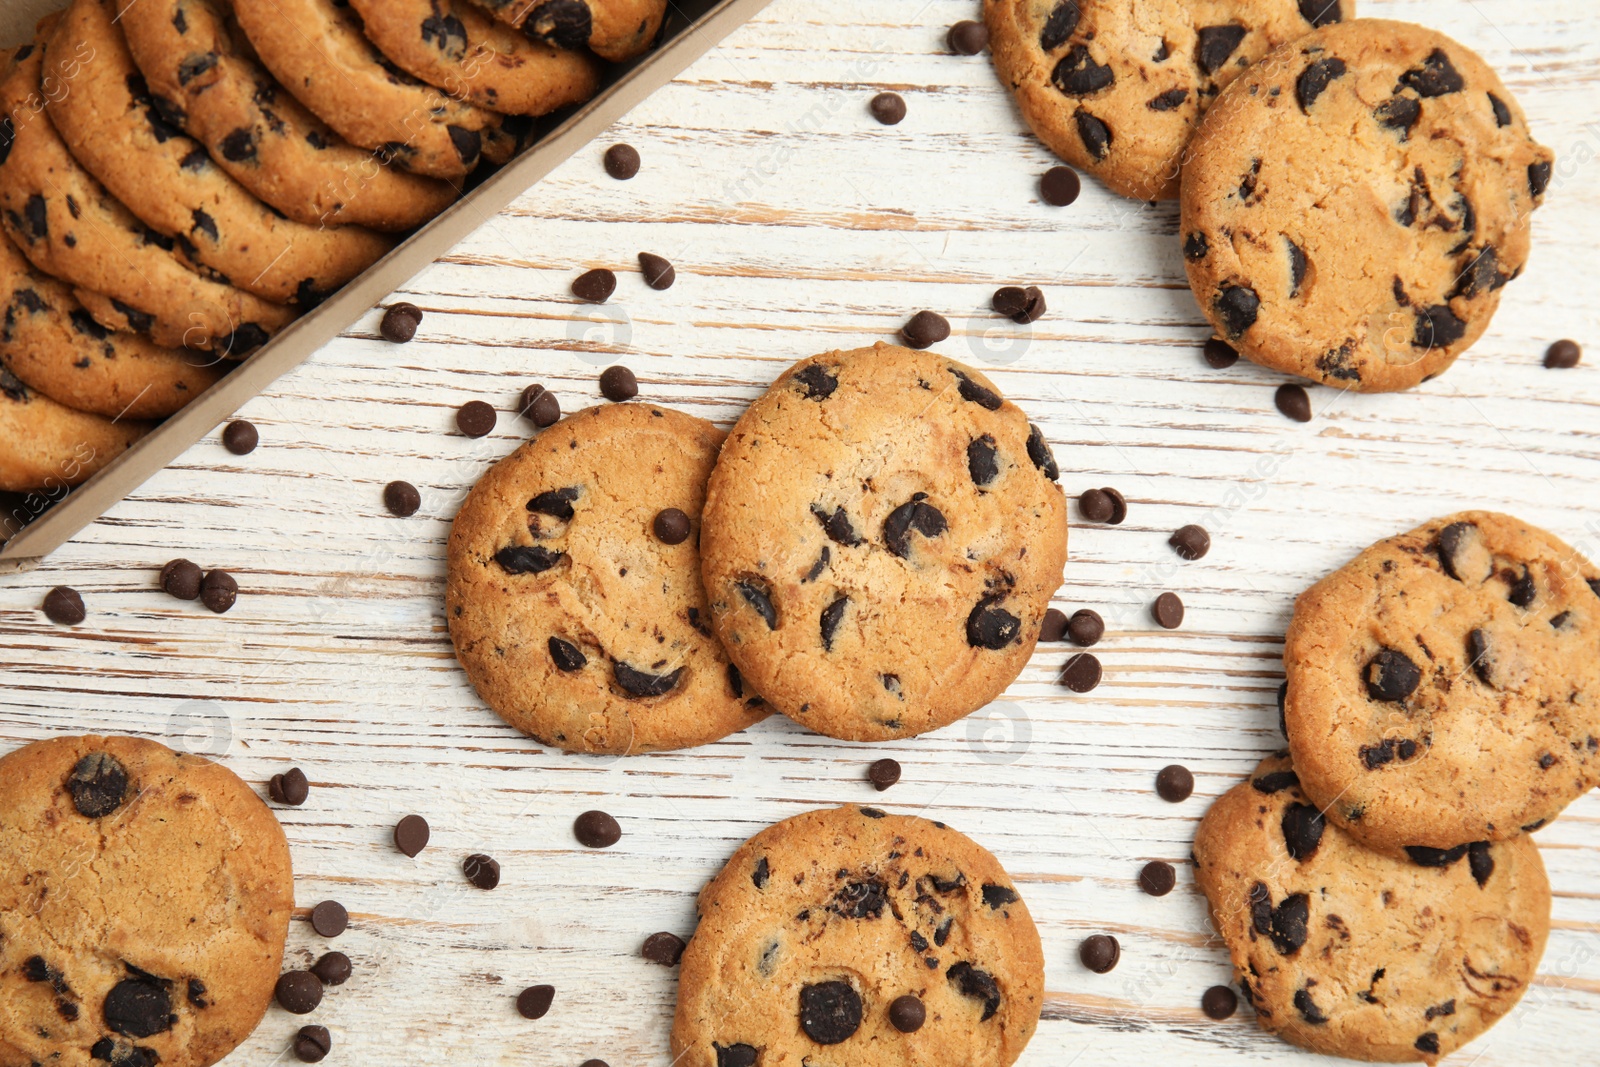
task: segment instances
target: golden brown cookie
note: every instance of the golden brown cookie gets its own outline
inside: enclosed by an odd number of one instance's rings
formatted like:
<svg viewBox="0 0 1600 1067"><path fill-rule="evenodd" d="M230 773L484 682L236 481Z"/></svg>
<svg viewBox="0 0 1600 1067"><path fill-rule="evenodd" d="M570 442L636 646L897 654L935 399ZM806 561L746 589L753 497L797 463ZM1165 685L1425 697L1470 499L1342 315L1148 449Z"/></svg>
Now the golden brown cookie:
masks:
<svg viewBox="0 0 1600 1067"><path fill-rule="evenodd" d="M528 38L571 50L588 48L606 60L621 62L634 58L649 50L655 42L666 12L666 0L468 0L510 26L520 28Z"/></svg>
<svg viewBox="0 0 1600 1067"><path fill-rule="evenodd" d="M80 484L124 452L150 429L150 423L129 420L115 421L105 417L72 410L27 387L0 362L0 491L13 492L53 491Z"/></svg>

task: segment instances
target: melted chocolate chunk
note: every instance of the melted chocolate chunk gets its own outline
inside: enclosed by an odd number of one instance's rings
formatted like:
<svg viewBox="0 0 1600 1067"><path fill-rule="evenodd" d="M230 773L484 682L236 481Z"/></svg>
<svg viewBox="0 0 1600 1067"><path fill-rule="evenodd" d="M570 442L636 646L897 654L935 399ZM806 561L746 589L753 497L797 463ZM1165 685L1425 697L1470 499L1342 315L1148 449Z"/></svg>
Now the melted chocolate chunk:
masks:
<svg viewBox="0 0 1600 1067"><path fill-rule="evenodd" d="M997 982L989 973L974 967L969 963L962 961L951 966L947 972L947 979L955 984L963 995L983 1002L983 1012L980 1021L986 1021L996 1013L1000 1005L1001 995Z"/></svg>
<svg viewBox="0 0 1600 1067"><path fill-rule="evenodd" d="M421 23L421 38L424 44L431 44L445 58L454 61L459 61L465 57L467 48L467 34L463 23L452 14L442 15L431 15Z"/></svg>
<svg viewBox="0 0 1600 1067"><path fill-rule="evenodd" d="M1286 235L1283 239L1285 245L1289 263L1290 291L1291 296L1298 296L1307 271L1308 263L1304 250Z"/></svg>
<svg viewBox="0 0 1600 1067"><path fill-rule="evenodd" d="M1054 457L1053 452L1038 425L1030 424L1026 447L1030 459L1037 468L1053 481L1059 480L1059 468Z"/></svg>
<svg viewBox="0 0 1600 1067"><path fill-rule="evenodd" d="M911 500L893 510L885 521L883 533L885 544L891 553L901 558L909 558L911 550L911 536L914 531L929 539L944 534L948 527L943 513L927 502L927 494L919 492L913 495Z"/></svg>
<svg viewBox="0 0 1600 1067"><path fill-rule="evenodd" d="M214 52L206 52L185 57L179 64L177 70L178 84L183 87L187 87L191 81L216 67L219 61L218 55Z"/></svg>
<svg viewBox="0 0 1600 1067"><path fill-rule="evenodd" d="M1409 657L1394 649L1384 648L1366 665L1363 675L1369 695L1374 700L1393 702L1403 701L1413 693L1421 681L1421 673Z"/></svg>
<svg viewBox="0 0 1600 1067"><path fill-rule="evenodd" d="M770 865L767 857L763 856L757 863L752 873L752 881L755 887L763 890L770 876Z"/></svg>
<svg viewBox="0 0 1600 1067"><path fill-rule="evenodd" d="M1311 62L1296 80L1296 98L1302 110L1308 112L1314 103L1333 81L1345 75L1348 68L1343 60L1332 56Z"/></svg>
<svg viewBox="0 0 1600 1067"><path fill-rule="evenodd" d="M1247 28L1236 23L1201 28L1198 32L1197 62L1201 70L1208 76L1213 75L1229 60L1247 34Z"/></svg>
<svg viewBox="0 0 1600 1067"><path fill-rule="evenodd" d="M1464 844L1448 849L1441 849L1423 846L1405 846L1405 850L1412 862L1419 866L1430 868L1441 868L1451 866L1467 854L1470 845Z"/></svg>
<svg viewBox="0 0 1600 1067"><path fill-rule="evenodd" d="M1468 849L1469 869L1475 881L1480 887L1484 887L1494 871L1495 863L1491 853L1491 847L1489 841L1477 841L1469 844Z"/></svg>
<svg viewBox="0 0 1600 1067"><path fill-rule="evenodd" d="M1223 283L1213 301L1213 306L1230 338L1237 339L1256 322L1260 306L1260 300L1255 290L1249 286Z"/></svg>
<svg viewBox="0 0 1600 1067"><path fill-rule="evenodd" d="M1490 91L1487 95L1496 120L1497 126L1503 128L1512 124L1513 118L1508 106L1503 100Z"/></svg>
<svg viewBox="0 0 1600 1067"><path fill-rule="evenodd" d="M985 904L991 909L996 909L1018 901L1020 897L1011 887L995 884L984 884L981 890L982 898Z"/></svg>
<svg viewBox="0 0 1600 1067"><path fill-rule="evenodd" d="M1460 91L1464 88L1464 80L1442 49L1435 49L1424 61L1422 66L1405 72L1399 80L1399 85L1410 88L1423 98L1436 97Z"/></svg>
<svg viewBox="0 0 1600 1067"><path fill-rule="evenodd" d="M1103 160L1108 153L1112 140L1112 134L1105 122L1081 108L1076 112L1075 123L1080 138L1086 149L1095 160Z"/></svg>
<svg viewBox="0 0 1600 1067"><path fill-rule="evenodd" d="M747 579L735 583L735 587L744 599L766 623L769 630L776 629L777 619L777 610L771 598L770 591L766 584L758 579Z"/></svg>
<svg viewBox="0 0 1600 1067"><path fill-rule="evenodd" d="M970 646L994 650L1005 648L1018 638L1022 624L1018 617L996 606L1003 596L991 596L980 600L969 615L966 625L966 636Z"/></svg>
<svg viewBox="0 0 1600 1067"><path fill-rule="evenodd" d="M758 1055L757 1049L750 1045L741 1043L725 1046L713 1043L716 1056L716 1067L755 1067Z"/></svg>
<svg viewBox="0 0 1600 1067"><path fill-rule="evenodd" d="M1277 950L1284 955L1289 955L1298 950L1305 942L1308 936L1309 904L1307 894L1299 893L1288 897L1271 911L1270 936Z"/></svg>
<svg viewBox="0 0 1600 1067"><path fill-rule="evenodd" d="M1437 552L1444 570L1453 578L1459 581L1481 582L1487 578L1491 561L1477 525L1470 522L1457 522L1446 526L1440 532L1437 544Z"/></svg>
<svg viewBox="0 0 1600 1067"><path fill-rule="evenodd" d="M1466 333L1467 323L1457 317L1447 305L1434 305L1418 309L1412 343L1414 347L1426 349L1444 348L1460 340Z"/></svg>
<svg viewBox="0 0 1600 1067"><path fill-rule="evenodd" d="M1552 164L1548 161L1541 161L1530 164L1527 169L1530 192L1535 198L1542 197L1548 188L1552 172Z"/></svg>
<svg viewBox="0 0 1600 1067"><path fill-rule="evenodd" d="M1314 27L1318 27L1342 21L1343 15L1341 4L1342 0L1299 0L1298 8L1302 17Z"/></svg>
<svg viewBox="0 0 1600 1067"><path fill-rule="evenodd" d="M856 546L862 544L864 540L855 530L844 507L840 506L830 513L822 505L812 504L810 510L830 539L837 543L847 546Z"/></svg>
<svg viewBox="0 0 1600 1067"><path fill-rule="evenodd" d="M950 367L950 373L957 379L959 395L965 400L975 403L988 410L998 410L1003 404L1002 398L991 390L973 381L970 377L958 370Z"/></svg>
<svg viewBox="0 0 1600 1067"><path fill-rule="evenodd" d="M673 690L678 684L684 672L683 666L667 674L655 674L639 670L619 660L613 662L613 675L618 685L631 697L644 698L661 696Z"/></svg>
<svg viewBox="0 0 1600 1067"><path fill-rule="evenodd" d="M66 784L76 810L86 818L100 818L113 812L122 806L129 784L126 770L116 758L105 752L94 752L80 758Z"/></svg>
<svg viewBox="0 0 1600 1067"><path fill-rule="evenodd" d="M580 0L547 0L530 11L522 30L531 39L548 43L567 50L581 50L587 43L592 32L593 18L588 4Z"/></svg>
<svg viewBox="0 0 1600 1067"><path fill-rule="evenodd" d="M1375 118L1383 127L1400 132L1402 140L1406 139L1412 129L1420 118L1421 112L1420 100L1408 95L1397 95L1377 107L1374 111Z"/></svg>
<svg viewBox="0 0 1600 1067"><path fill-rule="evenodd" d="M1313 856L1319 847L1325 826L1325 820L1321 811L1311 805L1292 803L1286 808L1281 821L1281 827L1287 850L1295 860L1303 862Z"/></svg>
<svg viewBox="0 0 1600 1067"><path fill-rule="evenodd" d="M1173 110L1182 105L1188 97L1188 89L1175 88L1163 92L1150 99L1146 106L1151 110L1161 112Z"/></svg>
<svg viewBox="0 0 1600 1067"><path fill-rule="evenodd" d="M476 165L480 157L482 146L482 135L479 131L466 129L455 125L446 125L446 132L462 164L469 170Z"/></svg>
<svg viewBox="0 0 1600 1067"><path fill-rule="evenodd" d="M219 144L219 149L224 158L230 162L239 163L255 158L256 150L254 134L249 128L239 128L226 135Z"/></svg>
<svg viewBox="0 0 1600 1067"><path fill-rule="evenodd" d="M1184 244L1184 252L1185 258L1191 261L1199 261L1204 259L1209 251L1209 243L1205 233L1196 231L1189 234L1186 238Z"/></svg>
<svg viewBox="0 0 1600 1067"><path fill-rule="evenodd" d="M1055 50L1067 42L1077 27L1081 17L1080 9L1077 0L1061 0L1052 11L1041 32L1039 41L1041 49L1047 53Z"/></svg>
<svg viewBox="0 0 1600 1067"><path fill-rule="evenodd" d="M831 652L834 637L850 601L848 596L840 595L821 612L820 621L820 635L825 652Z"/></svg>
<svg viewBox="0 0 1600 1067"><path fill-rule="evenodd" d="M130 1037L143 1038L169 1030L176 1021L172 1008L168 982L142 973L118 982L106 996L104 1004L104 1013L107 1025L113 1030Z"/></svg>
<svg viewBox="0 0 1600 1067"><path fill-rule="evenodd" d="M572 672L582 669L587 663L587 658L577 646L558 637L553 636L548 639L549 654L556 667L563 672Z"/></svg>
<svg viewBox="0 0 1600 1067"><path fill-rule="evenodd" d="M1319 1025L1325 1024L1328 1020L1313 1000L1308 989L1302 988L1294 992L1293 1003L1304 1020L1308 1023Z"/></svg>
<svg viewBox="0 0 1600 1067"><path fill-rule="evenodd" d="M1109 66L1094 61L1086 45L1080 43L1073 46L1054 68L1051 77L1052 82L1059 91L1070 96L1086 96L1108 88L1115 83L1115 74Z"/></svg>
<svg viewBox="0 0 1600 1067"><path fill-rule="evenodd" d="M862 1020L862 1004L860 996L846 981L829 981L802 987L800 994L799 1018L801 1027L811 1039L822 1045L837 1044L846 1040L856 1032Z"/></svg>
<svg viewBox="0 0 1600 1067"><path fill-rule="evenodd" d="M992 435L984 434L970 442L966 450L969 475L976 486L983 487L992 483L999 474L999 469L996 442Z"/></svg>
<svg viewBox="0 0 1600 1067"><path fill-rule="evenodd" d="M1270 795L1287 788L1293 788L1298 786L1299 782L1297 774L1291 770L1279 770L1252 779L1252 786L1261 793Z"/></svg>
<svg viewBox="0 0 1600 1067"><path fill-rule="evenodd" d="M838 384L838 378L823 365L814 363L805 367L794 376L794 380L801 384L807 398L820 401L832 395Z"/></svg>
<svg viewBox="0 0 1600 1067"><path fill-rule="evenodd" d="M1495 688L1494 673L1494 663L1487 634L1481 629L1474 629L1467 634L1466 646L1469 663L1478 677L1487 685Z"/></svg>
<svg viewBox="0 0 1600 1067"><path fill-rule="evenodd" d="M562 521L569 521L575 516L572 504L579 496L579 489L573 486L539 493L527 502L526 511L543 514Z"/></svg>
<svg viewBox="0 0 1600 1067"><path fill-rule="evenodd" d="M509 574L515 575L528 574L539 574L554 567L564 556L563 552L549 550L541 546L509 546L498 551L495 556L496 562Z"/></svg>
<svg viewBox="0 0 1600 1067"><path fill-rule="evenodd" d="M1524 565L1522 574L1512 585L1507 597L1511 603L1519 608L1526 609L1532 607L1537 599L1537 588L1529 568Z"/></svg>
<svg viewBox="0 0 1600 1067"><path fill-rule="evenodd" d="M887 904L887 886L881 881L871 880L847 884L836 893L830 906L833 911L842 917L854 919L875 919L880 917Z"/></svg>

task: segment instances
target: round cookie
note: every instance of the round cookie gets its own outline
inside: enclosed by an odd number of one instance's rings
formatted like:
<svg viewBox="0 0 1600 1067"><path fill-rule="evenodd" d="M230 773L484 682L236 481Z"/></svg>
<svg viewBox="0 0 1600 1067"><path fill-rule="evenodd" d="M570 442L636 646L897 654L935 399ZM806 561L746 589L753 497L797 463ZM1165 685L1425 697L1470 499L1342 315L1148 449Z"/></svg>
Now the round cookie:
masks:
<svg viewBox="0 0 1600 1067"><path fill-rule="evenodd" d="M187 269L173 254L170 241L148 229L76 163L46 113L41 87L42 53L36 46L20 51L0 87L6 149L0 155L0 226L39 270L76 286L101 293L120 302L160 346L198 348L236 359L248 355L295 318L294 311Z"/></svg>
<svg viewBox="0 0 1600 1067"><path fill-rule="evenodd" d="M1285 725L1305 792L1367 846L1393 852L1403 848L1454 849L1476 840L1509 838L1552 819L1600 779L1600 570L1557 538L1506 515L1465 511L1379 542L1300 596L1285 643Z"/></svg>
<svg viewBox="0 0 1600 1067"><path fill-rule="evenodd" d="M1534 977L1550 928L1550 890L1538 850L1528 837L1493 843L1481 842L1448 859L1423 864L1370 851L1323 818L1302 792L1289 759L1283 754L1261 761L1250 778L1215 801L1201 822L1193 848L1197 883L1208 899L1213 925L1227 944L1238 983L1263 1028L1299 1046L1322 1053L1369 1061L1434 1063L1482 1033L1512 1009Z"/></svg>
<svg viewBox="0 0 1600 1067"><path fill-rule="evenodd" d="M546 744L577 752L623 754L704 745L765 717L768 711L731 665L710 631L696 536L667 545L651 529L659 511L679 508L697 531L708 477L724 435L712 424L682 413L645 404L613 404L581 411L542 432L479 479L454 522L448 549L447 617L456 654L482 699L508 722Z"/></svg>
<svg viewBox="0 0 1600 1067"><path fill-rule="evenodd" d="M882 345L807 358L786 371L734 426L711 478L704 518L701 563L715 627L737 668L774 707L814 730L843 740L879 740L918 734L957 720L996 697L1026 665L1066 559L1067 518L1056 465L1042 434L978 372L932 353Z"/></svg>
<svg viewBox="0 0 1600 1067"><path fill-rule="evenodd" d="M1158 3L1123 0L983 0L994 65L1036 135L1058 156L1101 179L1116 193L1145 200L1177 198L1185 147L1209 104L1246 67L1279 46L1314 29L1353 15L1354 0L1180 0Z"/></svg>
<svg viewBox="0 0 1600 1067"><path fill-rule="evenodd" d="M1533 141L1516 101L1478 55L1435 31L1406 23L1365 19L1327 26L1278 50L1236 80L1209 110L1190 146L1183 176L1181 231L1189 281L1200 307L1220 336L1261 365L1358 392L1407 389L1444 371L1488 326L1505 283L1519 274L1528 259L1531 212L1542 202L1551 174L1553 153Z"/></svg>
<svg viewBox="0 0 1600 1067"><path fill-rule="evenodd" d="M1016 1061L1033 1034L1041 1012L1044 976L1041 943L1029 911L998 861L979 844L938 822L853 805L801 814L762 831L742 845L698 897L699 925L683 953L672 1041L673 1063L685 1067L772 1064L870 1064L875 1067L1004 1067ZM925 1022L910 1033L891 1023L891 1005L907 995L920 1001Z"/></svg>
<svg viewBox="0 0 1600 1067"><path fill-rule="evenodd" d="M309 225L356 224L386 231L405 231L429 220L456 200L457 190L446 182L386 166L371 152L347 144L274 81L230 30L218 0L139 0L124 7L120 20L130 51L143 74L160 115L205 145L217 164L252 193L293 220Z"/></svg>
<svg viewBox="0 0 1600 1067"><path fill-rule="evenodd" d="M469 0L506 24L521 29L528 38L569 50L587 47L604 59L621 62L637 57L650 49L655 42L665 15L667 0Z"/></svg>
<svg viewBox="0 0 1600 1067"><path fill-rule="evenodd" d="M108 332L79 304L68 287L32 269L9 240L0 236L0 362L24 384L75 410L114 418L149 419L171 416L222 377L212 357L159 347L138 334Z"/></svg>
<svg viewBox="0 0 1600 1067"><path fill-rule="evenodd" d="M148 226L173 239L180 254L190 263L209 268L265 300L312 306L392 249L394 240L358 226L309 226L289 220L265 206L217 166L201 146L160 117L114 19L119 0L76 0L61 20L47 49L45 74L69 90L52 94L46 110L81 165Z"/></svg>
<svg viewBox="0 0 1600 1067"><path fill-rule="evenodd" d="M264 803L231 770L139 738L82 736L35 742L0 758L0 1060L74 1067L208 1067L241 1043L260 1021L273 995L294 900L290 857L283 831Z"/></svg>
<svg viewBox="0 0 1600 1067"><path fill-rule="evenodd" d="M379 151L389 163L409 171L445 179L460 179L473 170L485 155L485 142L500 143L492 154L505 161L516 139L501 127L501 116L452 97L393 68L363 34L359 17L333 0L232 0L232 12L263 64L303 104L353 146Z"/></svg>
<svg viewBox="0 0 1600 1067"><path fill-rule="evenodd" d="M464 0L349 0L363 20L365 34L397 66L420 79L474 104L512 115L537 116L590 99L598 88L598 67L591 56L538 43L480 12Z"/></svg>
<svg viewBox="0 0 1600 1067"><path fill-rule="evenodd" d="M133 420L114 421L105 417L72 410L27 387L0 362L0 492L25 492L79 485L120 455L150 429L150 424Z"/></svg>

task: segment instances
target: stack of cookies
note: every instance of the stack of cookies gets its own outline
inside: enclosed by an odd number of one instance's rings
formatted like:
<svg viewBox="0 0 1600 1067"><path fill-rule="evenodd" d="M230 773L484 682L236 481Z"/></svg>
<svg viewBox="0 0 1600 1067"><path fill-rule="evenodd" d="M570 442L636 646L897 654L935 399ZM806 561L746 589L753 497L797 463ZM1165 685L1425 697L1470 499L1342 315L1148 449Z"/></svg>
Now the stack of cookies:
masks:
<svg viewBox="0 0 1600 1067"><path fill-rule="evenodd" d="M587 99L597 90L601 61L633 58L654 44L666 9L660 0L390 0L77 0L41 23L34 43L0 53L0 413L0 491L59 490L88 478L294 320L389 251L398 239L454 202L475 170L507 161L531 131L531 118Z"/></svg>
<svg viewBox="0 0 1600 1067"><path fill-rule="evenodd" d="M1218 337L1260 365L1346 389L1374 392L1406 389L1441 373L1485 332L1504 285L1520 273L1528 258L1531 213L1542 201L1552 175L1552 152L1533 141L1519 106L1492 70L1472 51L1433 30L1406 23L1354 17L1354 0L1235 0L1134 5L1122 0L984 0L995 64L1032 128L1054 152L1128 197L1181 200L1182 246L1192 290Z"/></svg>
<svg viewBox="0 0 1600 1067"><path fill-rule="evenodd" d="M1550 534L1505 515L1471 511L1443 518L1375 545L1300 596L1286 642L1283 723L1290 750L1263 761L1248 781L1219 798L1203 820L1193 849L1198 881L1231 954L1237 980L1263 1027L1307 1048L1360 1059L1434 1062L1483 1032L1516 1004L1534 975L1549 931L1550 891L1532 834L1600 781L1600 570Z"/></svg>

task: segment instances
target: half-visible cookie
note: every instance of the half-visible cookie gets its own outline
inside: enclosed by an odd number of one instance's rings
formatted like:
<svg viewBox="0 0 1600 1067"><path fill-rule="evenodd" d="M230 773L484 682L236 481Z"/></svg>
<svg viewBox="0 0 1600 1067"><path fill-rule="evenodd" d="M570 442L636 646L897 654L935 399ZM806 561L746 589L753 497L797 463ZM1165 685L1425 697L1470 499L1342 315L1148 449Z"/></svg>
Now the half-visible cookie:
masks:
<svg viewBox="0 0 1600 1067"><path fill-rule="evenodd" d="M1375 393L1409 388L1442 372L1486 330L1505 284L1520 273L1529 257L1530 215L1542 201L1551 177L1552 153L1532 139L1517 102L1490 68L1468 48L1426 27L1384 20L1358 20L1325 27L1274 52L1236 80L1209 110L1191 145L1183 176L1181 231L1189 281L1202 310L1220 335L1257 364L1344 388Z"/></svg>
<svg viewBox="0 0 1600 1067"><path fill-rule="evenodd" d="M1229 948L1236 979L1262 1027L1297 1045L1322 1053L1369 1061L1434 1063L1485 1031L1514 1007L1534 977L1550 928L1550 891L1538 850L1527 837L1494 843L1480 842L1445 860L1418 862L1369 851L1324 817L1302 792L1294 768L1284 754L1261 761L1250 779L1217 799L1202 821L1193 847L1197 882L1209 901L1213 924Z"/></svg>
<svg viewBox="0 0 1600 1067"><path fill-rule="evenodd" d="M994 65L1034 132L1057 155L1096 176L1121 195L1147 200L1176 198L1185 147L1206 108L1241 71L1272 50L1318 27L1353 15L1354 0L1174 0L1164 3L1134 3L1129 0L984 0Z"/></svg>
<svg viewBox="0 0 1600 1067"><path fill-rule="evenodd" d="M456 654L484 701L507 721L543 743L572 751L622 754L706 744L765 717L766 708L733 667L712 633L699 567L698 528L707 479L724 436L713 424L673 410L642 404L612 404L579 412L538 435L479 479L454 522L448 552L447 618ZM656 529L657 516L670 508L682 513L681 529L664 540Z"/></svg>
<svg viewBox="0 0 1600 1067"><path fill-rule="evenodd" d="M619 62L634 58L648 50L654 43L664 18L667 5L666 0L468 0L508 25L520 28L528 38L569 50L587 47L603 58Z"/></svg>
<svg viewBox="0 0 1600 1067"><path fill-rule="evenodd" d="M291 860L283 831L267 807L243 781L221 765L138 738L78 736L32 743L0 759L0 1047L7 1063L59 1064L63 1067L208 1067L241 1043L260 1021L274 993L293 904Z"/></svg>
<svg viewBox="0 0 1600 1067"><path fill-rule="evenodd" d="M816 731L848 740L878 740L918 734L957 720L996 697L1017 676L1031 653L1066 559L1067 517L1056 464L1044 436L977 371L933 353L883 345L807 358L789 369L747 411L730 434L711 479L702 545L703 569L716 630L745 678L777 709Z"/></svg>
<svg viewBox="0 0 1600 1067"><path fill-rule="evenodd" d="M754 1067L759 1064L868 1064L874 1067L1006 1067L1020 1056L1037 1026L1043 999L1043 958L1039 937L1026 905L997 859L977 843L940 823L863 806L806 812L770 827L744 843L698 897L699 925L683 954L671 1051L679 1067Z"/></svg>
<svg viewBox="0 0 1600 1067"><path fill-rule="evenodd" d="M1504 839L1538 828L1600 780L1600 569L1552 535L1505 515L1466 511L1377 543L1300 596L1284 646L1287 686L1285 721L1296 766L1308 796L1370 847L1422 856L1459 853L1471 841Z"/></svg>
<svg viewBox="0 0 1600 1067"><path fill-rule="evenodd" d="M69 409L25 385L0 363L0 492L30 492L79 485L123 453L150 429L150 423L128 420L119 421Z"/></svg>

